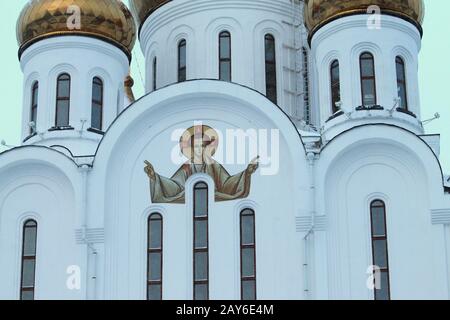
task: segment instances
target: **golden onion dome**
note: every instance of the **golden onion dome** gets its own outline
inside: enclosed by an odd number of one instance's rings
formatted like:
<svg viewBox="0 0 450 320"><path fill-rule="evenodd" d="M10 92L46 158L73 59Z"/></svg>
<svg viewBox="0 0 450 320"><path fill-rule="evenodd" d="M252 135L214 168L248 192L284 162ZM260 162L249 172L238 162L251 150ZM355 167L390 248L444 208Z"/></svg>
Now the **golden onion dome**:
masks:
<svg viewBox="0 0 450 320"><path fill-rule="evenodd" d="M20 46L19 57L27 47L38 41L49 37L65 35L77 35L93 37L112 43L126 53L129 58L136 39L136 27L135 22L131 13L125 5L119 0L30 0L24 8L21 13L17 23L17 38ZM79 19L75 16L78 11L80 14Z"/></svg>
<svg viewBox="0 0 450 320"><path fill-rule="evenodd" d="M325 24L338 18L345 16L357 14L364 14L368 12L368 8L372 5L378 6L381 10L382 14L394 15L407 20L414 24L422 31L421 26L424 16L424 5L423 0L306 0L305 15L305 21L306 25L312 34Z"/></svg>
<svg viewBox="0 0 450 320"><path fill-rule="evenodd" d="M137 20L139 25L142 25L151 13L164 4L171 1L172 0L130 0L130 6Z"/></svg>

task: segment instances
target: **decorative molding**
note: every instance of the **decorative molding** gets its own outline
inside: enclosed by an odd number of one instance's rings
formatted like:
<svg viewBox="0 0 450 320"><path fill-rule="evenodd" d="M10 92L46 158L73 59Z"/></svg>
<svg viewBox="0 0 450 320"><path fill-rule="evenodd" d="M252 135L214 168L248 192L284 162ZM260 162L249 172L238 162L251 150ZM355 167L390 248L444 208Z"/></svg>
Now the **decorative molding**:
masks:
<svg viewBox="0 0 450 320"><path fill-rule="evenodd" d="M170 2L151 13L151 14L141 25L139 33L140 43L145 46L153 37L153 33L157 31L168 24L186 17L210 10L224 11L229 10L244 10L242 9L264 11L270 13L282 15L288 17L292 17L292 5L283 1L277 0L224 1L199 0L195 1L188 1L175 4L170 3Z"/></svg>
<svg viewBox="0 0 450 320"><path fill-rule="evenodd" d="M39 41L26 48L23 53L20 59L21 66L27 65L26 64L37 55L41 54L48 51L64 49L80 49L94 51L107 55L114 59L121 61L126 64L129 65L129 60L126 54L120 49L113 45L102 40L97 39L84 36L73 35L69 36L63 36L50 38Z"/></svg>
<svg viewBox="0 0 450 320"><path fill-rule="evenodd" d="M308 232L311 228L312 223L311 218L311 216L303 216L301 217L297 217L295 218L296 222L296 231L299 232ZM317 215L319 216L315 216L314 227L314 231L326 231L327 225L327 216L325 215Z"/></svg>
<svg viewBox="0 0 450 320"><path fill-rule="evenodd" d="M76 243L80 245L89 243L90 244L100 243L104 243L105 239L105 235L104 228L93 228L87 229L89 228L85 229L76 229L75 231L75 235Z"/></svg>
<svg viewBox="0 0 450 320"><path fill-rule="evenodd" d="M324 39L335 34L340 31L347 29L354 29L363 28L367 30L367 15L364 14L360 15L356 15L344 17L331 22L318 30L317 31L310 40L312 49L315 50L318 43ZM408 34L414 41L419 48L421 45L421 38L420 31L412 24L398 17L383 15L382 18L382 27L387 29L390 28Z"/></svg>
<svg viewBox="0 0 450 320"><path fill-rule="evenodd" d="M431 212L431 221L433 225L442 224L450 224L450 208L445 208L447 209L432 209Z"/></svg>

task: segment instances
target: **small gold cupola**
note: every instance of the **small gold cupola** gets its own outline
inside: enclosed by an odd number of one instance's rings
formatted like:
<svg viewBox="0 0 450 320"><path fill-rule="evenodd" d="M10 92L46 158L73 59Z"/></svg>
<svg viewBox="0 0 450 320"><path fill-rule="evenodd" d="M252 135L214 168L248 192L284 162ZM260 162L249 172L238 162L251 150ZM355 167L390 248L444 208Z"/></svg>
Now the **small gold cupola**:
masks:
<svg viewBox="0 0 450 320"><path fill-rule="evenodd" d="M423 0L306 0L305 15L305 21L306 25L312 34L326 24L338 18L351 15L367 13L368 8L373 5L377 6L381 9L381 13L400 17L416 25L421 31L421 26L424 16L424 4Z"/></svg>
<svg viewBox="0 0 450 320"><path fill-rule="evenodd" d="M136 27L135 22L131 13L125 5L120 0L30 0L23 9L17 23L17 39L20 46L19 57L26 48L40 40L55 36L72 35L77 35L97 38L111 43L119 48L123 51L130 57L136 38ZM74 20L77 24L71 24Z"/></svg>

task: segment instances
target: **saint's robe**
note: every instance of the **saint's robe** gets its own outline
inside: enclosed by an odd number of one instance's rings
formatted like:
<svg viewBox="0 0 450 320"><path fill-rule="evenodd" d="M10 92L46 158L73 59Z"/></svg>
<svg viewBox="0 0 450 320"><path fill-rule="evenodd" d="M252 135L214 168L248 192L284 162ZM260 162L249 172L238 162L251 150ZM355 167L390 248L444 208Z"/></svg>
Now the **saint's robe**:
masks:
<svg viewBox="0 0 450 320"><path fill-rule="evenodd" d="M187 161L170 179L155 173L156 179L150 179L150 186L152 203L177 203L181 204L185 203L185 184L189 177L197 173L203 173L207 174L213 178L215 185L215 201L228 201L238 199L247 198L250 192L251 178L251 174L248 169L238 174L231 176L221 164L213 160L210 164L193 164Z"/></svg>

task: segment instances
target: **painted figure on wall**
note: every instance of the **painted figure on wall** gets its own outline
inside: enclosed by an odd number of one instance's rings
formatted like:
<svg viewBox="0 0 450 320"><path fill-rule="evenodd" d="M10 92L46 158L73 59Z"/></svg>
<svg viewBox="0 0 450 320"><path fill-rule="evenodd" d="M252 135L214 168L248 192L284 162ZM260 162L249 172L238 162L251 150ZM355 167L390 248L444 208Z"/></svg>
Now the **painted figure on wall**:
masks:
<svg viewBox="0 0 450 320"><path fill-rule="evenodd" d="M188 160L176 172L170 179L162 176L157 173L150 162L145 161L146 166L144 170L150 181L150 188L152 203L185 203L185 184L189 177L197 173L203 173L207 174L213 178L215 185L215 197L216 201L226 201L247 198L249 194L251 185L251 177L257 170L259 166L259 157L255 158L248 166L246 170L238 174L231 176L223 166L212 158L216 152L219 142L218 135L216 131L209 126L201 125L188 128L180 139L180 147L183 154Z"/></svg>

